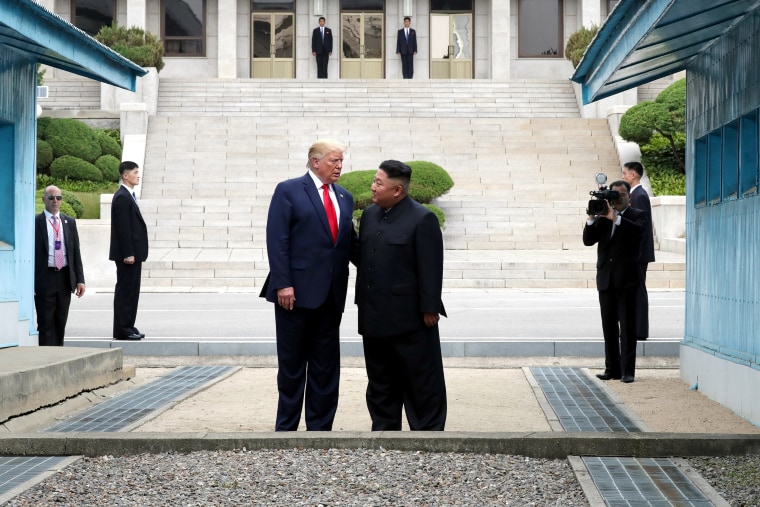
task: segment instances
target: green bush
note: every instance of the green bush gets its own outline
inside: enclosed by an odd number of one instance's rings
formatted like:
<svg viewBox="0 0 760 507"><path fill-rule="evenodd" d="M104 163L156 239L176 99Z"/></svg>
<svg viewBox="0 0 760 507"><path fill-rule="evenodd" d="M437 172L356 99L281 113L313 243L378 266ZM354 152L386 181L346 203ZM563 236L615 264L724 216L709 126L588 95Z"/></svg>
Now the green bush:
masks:
<svg viewBox="0 0 760 507"><path fill-rule="evenodd" d="M37 142L36 165L38 173L49 173L49 167L54 158L53 150L49 143L38 138Z"/></svg>
<svg viewBox="0 0 760 507"><path fill-rule="evenodd" d="M642 102L630 108L622 117L620 122L619 133L624 140L639 144L643 152L647 144L651 143L654 136L658 135L668 143L670 154L668 163L682 172L685 172L685 161L684 152L678 148L678 140L681 136L685 136L686 115L685 111L686 89L685 79L681 79L672 84L660 93L654 102Z"/></svg>
<svg viewBox="0 0 760 507"><path fill-rule="evenodd" d="M436 164L424 161L411 161L406 163L412 168L412 178L410 184L409 195L415 200L424 204L429 203L434 199L446 193L453 187L454 183L449 175L443 168Z"/></svg>
<svg viewBox="0 0 760 507"><path fill-rule="evenodd" d="M104 181L117 182L119 181L119 171L120 159L117 158L111 155L103 155L96 160L95 165L101 172Z"/></svg>
<svg viewBox="0 0 760 507"><path fill-rule="evenodd" d="M67 203L72 209L75 214L71 215L77 218L81 217L84 211L84 205L80 199L72 191L65 189L60 189L63 197L63 203Z"/></svg>
<svg viewBox="0 0 760 507"><path fill-rule="evenodd" d="M57 180L88 180L96 182L102 181L103 177L101 171L94 165L84 160L69 155L65 155L55 159L50 166L50 175Z"/></svg>
<svg viewBox="0 0 760 507"><path fill-rule="evenodd" d="M570 61L576 69L578 65L588 47L598 31L598 26L592 24L591 28L582 27L570 36L565 46L565 56Z"/></svg>
<svg viewBox="0 0 760 507"><path fill-rule="evenodd" d="M122 149L120 143L105 131L96 131L95 134L98 142L100 146L102 155L110 155L120 160L122 155Z"/></svg>
<svg viewBox="0 0 760 507"><path fill-rule="evenodd" d="M38 117L37 120L37 139L44 139L44 135L47 128L54 119L50 117Z"/></svg>
<svg viewBox="0 0 760 507"><path fill-rule="evenodd" d="M454 183L450 176L443 168L436 164L424 161L405 162L412 168L412 178L410 184L409 194L411 198L423 204L435 214L441 226L445 223L445 213L436 206L429 204L433 199L442 195L452 188ZM377 170L361 170L343 174L337 182L349 191L354 199L354 211L353 215L354 223L357 229L363 209L369 206L372 202L371 186Z"/></svg>
<svg viewBox="0 0 760 507"><path fill-rule="evenodd" d="M372 203L372 199L371 186L377 170L360 170L342 174L337 182L349 191L352 195L354 199L354 210L362 210Z"/></svg>
<svg viewBox="0 0 760 507"><path fill-rule="evenodd" d="M163 44L156 36L136 26L126 28L115 23L111 26L103 26L95 37L98 41L142 67L155 67L159 72L164 67L163 56Z"/></svg>
<svg viewBox="0 0 760 507"><path fill-rule="evenodd" d="M46 128L43 139L50 143L56 158L67 155L79 158L91 163L101 156L102 151L95 132L88 126L82 122L77 120L66 118L53 119Z"/></svg>
<svg viewBox="0 0 760 507"><path fill-rule="evenodd" d="M646 169L646 173L649 178L654 196L667 195L685 195L685 175L673 162L672 148L669 141L658 134L654 134L648 144L641 146L642 163ZM685 135L678 135L676 139L676 148L684 157L686 140Z"/></svg>

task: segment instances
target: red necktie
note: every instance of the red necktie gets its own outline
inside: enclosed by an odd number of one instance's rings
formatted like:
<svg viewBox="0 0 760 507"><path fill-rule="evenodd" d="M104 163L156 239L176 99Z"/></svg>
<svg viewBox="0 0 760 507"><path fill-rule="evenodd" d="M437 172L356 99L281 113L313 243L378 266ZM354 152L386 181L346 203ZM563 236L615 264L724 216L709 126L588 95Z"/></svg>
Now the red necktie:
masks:
<svg viewBox="0 0 760 507"><path fill-rule="evenodd" d="M331 198L329 194L329 188L327 184L322 185L323 191L323 199L326 213L331 232L334 243L337 239L338 229L337 217L335 209Z"/></svg>

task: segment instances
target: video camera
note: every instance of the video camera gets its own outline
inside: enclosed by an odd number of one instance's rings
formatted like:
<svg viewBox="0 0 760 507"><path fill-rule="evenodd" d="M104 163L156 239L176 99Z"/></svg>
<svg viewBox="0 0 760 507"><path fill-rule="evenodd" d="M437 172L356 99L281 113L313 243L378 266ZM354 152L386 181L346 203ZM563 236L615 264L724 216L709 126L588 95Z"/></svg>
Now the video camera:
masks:
<svg viewBox="0 0 760 507"><path fill-rule="evenodd" d="M608 189L606 185L607 179L606 175L603 173L597 173L595 178L598 185L598 190L589 192L593 199L589 200L586 212L589 215L605 215L612 202L620 197L620 193L617 191Z"/></svg>

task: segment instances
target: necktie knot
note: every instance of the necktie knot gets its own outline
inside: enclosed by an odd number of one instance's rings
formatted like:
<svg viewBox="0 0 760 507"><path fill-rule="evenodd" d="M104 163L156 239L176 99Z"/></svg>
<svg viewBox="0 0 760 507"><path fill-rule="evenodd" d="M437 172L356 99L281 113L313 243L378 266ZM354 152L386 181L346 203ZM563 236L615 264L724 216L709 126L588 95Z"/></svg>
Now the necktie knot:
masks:
<svg viewBox="0 0 760 507"><path fill-rule="evenodd" d="M52 215L51 219L54 225L57 224L58 218L56 215Z"/></svg>

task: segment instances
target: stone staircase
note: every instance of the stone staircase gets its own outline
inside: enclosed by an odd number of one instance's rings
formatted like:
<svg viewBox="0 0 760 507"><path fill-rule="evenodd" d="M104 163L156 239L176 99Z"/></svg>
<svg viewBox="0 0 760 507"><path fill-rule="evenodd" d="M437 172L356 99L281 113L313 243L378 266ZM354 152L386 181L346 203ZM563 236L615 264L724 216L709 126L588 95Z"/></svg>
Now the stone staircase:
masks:
<svg viewBox="0 0 760 507"><path fill-rule="evenodd" d="M595 252L582 246L581 235L585 206L596 172L606 172L613 180L620 167L606 120L580 119L570 83L559 81L425 81L161 80L157 116L150 117L141 206L149 226L152 253L144 268L143 285L158 290L253 290L261 286L268 271L265 247L265 224L271 194L278 181L304 174L308 148L317 138L335 138L349 145L343 171L374 169L383 159L426 160L442 165L456 182L454 188L436 202L447 214L444 240L446 245L445 288L594 288ZM650 267L649 287L683 287L683 257L665 258Z"/></svg>

